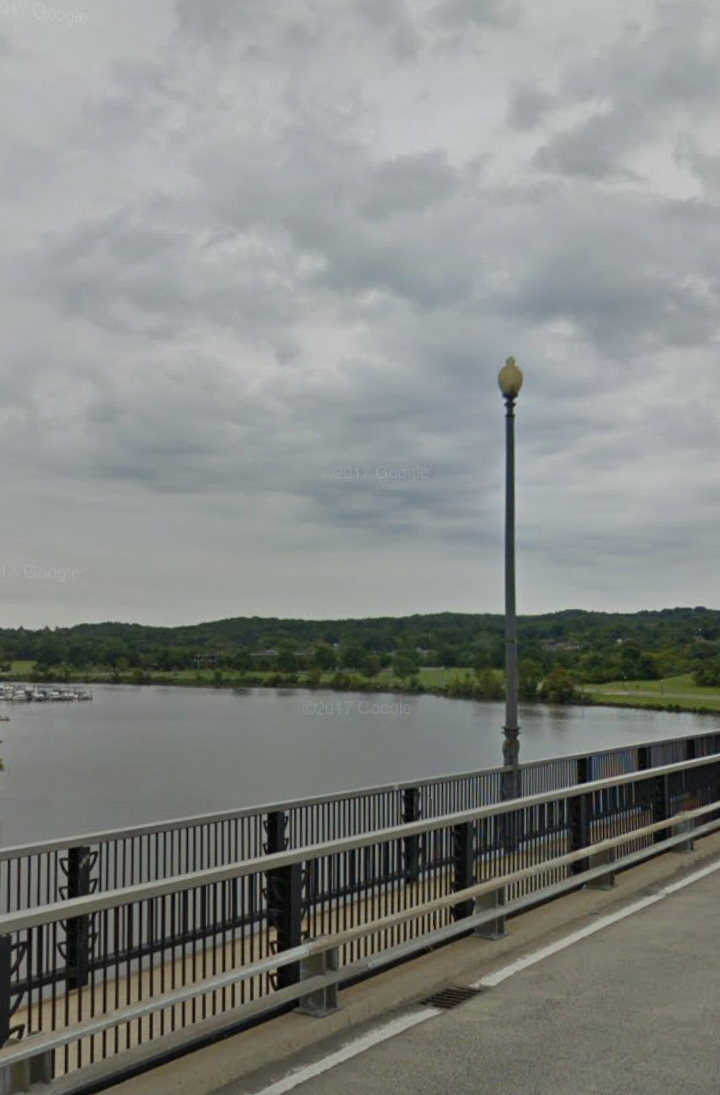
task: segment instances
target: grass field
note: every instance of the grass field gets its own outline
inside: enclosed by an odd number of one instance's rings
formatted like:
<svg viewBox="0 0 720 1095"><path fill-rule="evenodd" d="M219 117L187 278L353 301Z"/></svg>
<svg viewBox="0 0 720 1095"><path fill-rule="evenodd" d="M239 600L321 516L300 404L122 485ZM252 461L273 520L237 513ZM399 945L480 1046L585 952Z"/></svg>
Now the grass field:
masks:
<svg viewBox="0 0 720 1095"><path fill-rule="evenodd" d="M163 671L148 671L151 679L172 680L182 683L194 683L198 680L212 685L214 678L213 668L193 669L182 669L175 672ZM458 668L447 669L435 668L421 668L419 674L420 683L425 687L444 685L454 676L473 672L472 669ZM34 661L14 661L10 672L2 675L4 678L18 682L27 680L31 674ZM385 669L379 673L375 679L375 685L379 691L398 683L391 670ZM106 679L111 671L107 669L83 672L83 680ZM230 683L238 676L234 671L223 670L223 681ZM273 672L261 672L253 669L253 675L265 679L274 676ZM321 686L329 684L332 673L322 673ZM299 677L302 682L302 672Z"/></svg>
<svg viewBox="0 0 720 1095"><path fill-rule="evenodd" d="M655 706L659 705L691 707L698 709L715 710L720 711L720 688L699 686L694 683L691 674L684 674L662 680L640 681L618 681L599 684L588 684L583 686L597 701L608 701L620 705L645 706Z"/></svg>
<svg viewBox="0 0 720 1095"><path fill-rule="evenodd" d="M599 684L587 683L580 686L596 703L617 706L682 708L697 710L720 711L720 688L697 686L689 673L659 680L637 681L616 681ZM175 673L150 671L150 680L191 684L213 685L214 673L213 668L180 670ZM420 669L419 678L421 686L426 689L446 686L451 678L474 672L465 668L424 668ZM29 680L34 662L28 661L14 661L10 674L2 674L5 679L21 682ZM397 682L390 670L384 670L374 679L374 690L381 692L396 687ZM108 679L108 670L83 673L82 678L86 682ZM224 671L222 682L230 687L238 679L233 672ZM322 674L319 687L330 687L330 673ZM254 673L265 680L274 674L269 673ZM297 687L304 687L302 673ZM123 679L129 684L129 675ZM503 673L495 671L502 678Z"/></svg>

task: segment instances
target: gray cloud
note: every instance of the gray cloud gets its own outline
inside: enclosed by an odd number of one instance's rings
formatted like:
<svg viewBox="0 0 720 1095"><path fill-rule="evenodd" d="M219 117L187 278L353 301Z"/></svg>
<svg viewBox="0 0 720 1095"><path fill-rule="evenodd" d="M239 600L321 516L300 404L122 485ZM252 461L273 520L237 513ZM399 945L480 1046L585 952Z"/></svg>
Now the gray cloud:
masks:
<svg viewBox="0 0 720 1095"><path fill-rule="evenodd" d="M432 15L439 24L455 31L463 32L480 27L499 27L506 28L514 25L520 14L517 5L509 3L504 0L441 0L432 10Z"/></svg>
<svg viewBox="0 0 720 1095"><path fill-rule="evenodd" d="M564 177L573 176L584 178L602 180L618 177L637 180L637 174L623 165L626 155L637 147L650 130L647 120L637 112L615 109L608 113L596 115L569 131L555 134L547 144L538 149L534 159L538 167L555 172Z"/></svg>
<svg viewBox="0 0 720 1095"><path fill-rule="evenodd" d="M513 89L508 103L507 120L509 126L513 129L520 131L531 130L539 125L553 105L553 97L541 89L525 84Z"/></svg>
<svg viewBox="0 0 720 1095"><path fill-rule="evenodd" d="M712 128L716 17L698 5L634 3L621 14L556 0L538 17L500 4L307 0L298 4L164 2L151 10L99 2L91 26L42 40L33 24L8 24L0 121L4 132L0 326L0 453L5 468L0 561L26 556L77 569L84 578L45 601L32 585L3 589L7 622L32 626L111 617L170 623L238 614L335 616L502 608L503 414L496 376L507 354L515 353L527 376L517 409L519 611L712 603L717 525L713 468L718 424L718 152Z"/></svg>

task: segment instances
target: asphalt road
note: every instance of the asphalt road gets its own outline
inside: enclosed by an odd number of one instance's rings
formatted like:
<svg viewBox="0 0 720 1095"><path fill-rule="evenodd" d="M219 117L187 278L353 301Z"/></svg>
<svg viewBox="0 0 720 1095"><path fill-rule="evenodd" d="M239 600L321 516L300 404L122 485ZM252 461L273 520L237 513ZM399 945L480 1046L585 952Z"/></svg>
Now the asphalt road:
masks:
<svg viewBox="0 0 720 1095"><path fill-rule="evenodd" d="M717 1095L720 1091L720 870L694 883L511 976L453 1010L441 1012L314 1077L288 1087L288 1074L343 1051L363 1032L348 1035L274 1071L267 1071L223 1089L222 1095L274 1094L289 1089L297 1095L576 1095ZM420 1015L422 1007L403 1013Z"/></svg>

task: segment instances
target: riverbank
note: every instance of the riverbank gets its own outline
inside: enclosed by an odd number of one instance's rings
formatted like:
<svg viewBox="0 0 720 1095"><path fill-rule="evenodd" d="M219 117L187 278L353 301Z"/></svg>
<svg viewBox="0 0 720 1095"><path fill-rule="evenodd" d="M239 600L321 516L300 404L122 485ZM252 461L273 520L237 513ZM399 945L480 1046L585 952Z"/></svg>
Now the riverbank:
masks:
<svg viewBox="0 0 720 1095"><path fill-rule="evenodd" d="M500 701L504 699L504 677L500 670L491 671L480 679L469 669L457 668L451 669L422 667L416 678L401 681L387 670L371 678L350 671L282 673L272 672L223 672L207 669L166 672L147 670L72 672L52 683L115 684L135 686L152 685L241 690L257 688L280 689L303 689L355 693L413 695L423 694L484 701ZM690 674L657 681L617 682L578 685L576 694L569 702L575 706L631 707L650 710L697 714L720 714L720 688L702 687L695 685ZM32 671L32 663L15 662L10 673L3 674L0 679L29 680L39 684ZM51 683L47 677L42 683ZM548 702L538 698L537 703Z"/></svg>

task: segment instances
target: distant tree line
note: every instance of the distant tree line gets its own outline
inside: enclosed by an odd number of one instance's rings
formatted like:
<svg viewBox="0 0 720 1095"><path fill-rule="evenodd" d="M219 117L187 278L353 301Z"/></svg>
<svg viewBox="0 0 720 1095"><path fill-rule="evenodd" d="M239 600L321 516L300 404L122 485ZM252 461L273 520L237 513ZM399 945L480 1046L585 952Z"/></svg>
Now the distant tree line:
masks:
<svg viewBox="0 0 720 1095"><path fill-rule="evenodd" d="M39 674L61 674L88 669L104 669L140 680L151 670L163 672L212 668L217 677L229 672L253 675L270 673L291 681L296 674L319 675L345 681L350 674L371 681L382 671L391 669L398 679L412 681L422 666L437 666L455 670L452 687L492 693L494 672L505 666L504 617L490 614L441 613L432 615L321 621L239 618L176 628L160 628L114 622L42 630L0 629L0 671L7 673L13 660L33 662ZM574 610L518 618L521 693L527 699L537 696L550 675L562 669L573 682L599 683L616 679L645 680L691 671L698 683L720 683L720 612L699 606L629 614L589 612Z"/></svg>

